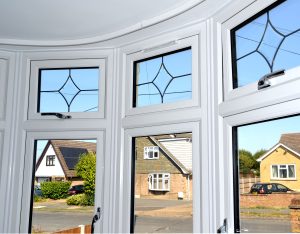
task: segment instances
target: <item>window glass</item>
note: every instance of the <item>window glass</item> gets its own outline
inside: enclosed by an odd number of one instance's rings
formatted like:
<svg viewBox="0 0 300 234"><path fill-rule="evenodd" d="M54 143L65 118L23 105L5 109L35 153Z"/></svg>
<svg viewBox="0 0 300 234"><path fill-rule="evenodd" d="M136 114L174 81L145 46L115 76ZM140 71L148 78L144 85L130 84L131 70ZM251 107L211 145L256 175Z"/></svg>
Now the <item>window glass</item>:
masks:
<svg viewBox="0 0 300 234"><path fill-rule="evenodd" d="M193 201L193 188L192 183L193 179L192 168L192 133L181 133L179 134L169 134L152 136L138 137L134 138L134 170L132 202L134 208L131 212L131 232L146 233L193 233L193 211L192 207ZM160 157L156 160L145 160L144 155L144 147L150 148L150 144L159 151Z"/></svg>
<svg viewBox="0 0 300 234"><path fill-rule="evenodd" d="M38 112L93 112L98 111L99 79L99 68L67 68L65 69L40 69L39 82L39 95Z"/></svg>
<svg viewBox="0 0 300 234"><path fill-rule="evenodd" d="M294 199L300 202L300 179L297 173L297 169L300 165L300 161L299 157L300 153L300 116L293 116L279 119L237 127L236 130L237 135L236 142L237 156L235 159L236 176L235 187L235 196L236 228L243 232L251 233L278 232L288 233L291 232L298 232L293 223L295 218L295 212L293 203Z"/></svg>
<svg viewBox="0 0 300 234"><path fill-rule="evenodd" d="M148 147L144 147L144 159L158 159L159 157L159 147L155 146L146 146Z"/></svg>
<svg viewBox="0 0 300 234"><path fill-rule="evenodd" d="M146 59L134 62L134 94L133 107L139 107L157 104L169 103L184 100L192 99L192 52L191 48L185 49L169 53Z"/></svg>
<svg viewBox="0 0 300 234"><path fill-rule="evenodd" d="M96 171L96 140L37 140L34 165L35 171L32 186L32 190L31 225L29 229L29 233L91 233L91 221L93 217L94 211L95 181Z"/></svg>
<svg viewBox="0 0 300 234"><path fill-rule="evenodd" d="M246 22L232 30L233 53L233 72L234 88L240 87L259 80L260 78L268 73L283 69L289 69L300 65L300 17L299 13L300 3L298 0L289 0L285 1L279 1L280 3L265 10L257 16L255 16Z"/></svg>

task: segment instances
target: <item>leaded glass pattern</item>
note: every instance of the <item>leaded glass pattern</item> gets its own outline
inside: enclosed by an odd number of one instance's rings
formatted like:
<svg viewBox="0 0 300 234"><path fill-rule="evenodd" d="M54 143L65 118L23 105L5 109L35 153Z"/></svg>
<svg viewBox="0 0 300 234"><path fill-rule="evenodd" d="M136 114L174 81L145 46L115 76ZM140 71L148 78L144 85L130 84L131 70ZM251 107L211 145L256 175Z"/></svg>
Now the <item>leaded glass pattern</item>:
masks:
<svg viewBox="0 0 300 234"><path fill-rule="evenodd" d="M234 88L240 87L259 80L263 76L268 73L283 69L288 69L296 67L300 65L300 13L299 15L300 4L300 0L287 0L278 5L278 3L270 8L262 12L259 16L244 23L236 28L232 30L233 54L233 72Z"/></svg>
<svg viewBox="0 0 300 234"><path fill-rule="evenodd" d="M134 94L133 107L139 107L157 104L169 103L178 101L191 99L192 95L192 53L191 48L187 48L178 51L138 61L134 62Z"/></svg>
<svg viewBox="0 0 300 234"><path fill-rule="evenodd" d="M56 69L41 69L39 77L39 97L38 112L92 112L98 111L99 79L99 67L95 68L78 68Z"/></svg>

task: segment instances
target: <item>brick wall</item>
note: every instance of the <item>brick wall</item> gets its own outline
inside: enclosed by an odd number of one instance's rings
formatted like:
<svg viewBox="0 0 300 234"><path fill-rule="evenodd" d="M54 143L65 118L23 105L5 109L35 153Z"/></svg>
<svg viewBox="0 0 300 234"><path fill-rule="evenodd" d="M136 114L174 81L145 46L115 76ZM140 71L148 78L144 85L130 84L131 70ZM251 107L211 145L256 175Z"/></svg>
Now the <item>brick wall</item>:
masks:
<svg viewBox="0 0 300 234"><path fill-rule="evenodd" d="M244 194L240 195L240 206L244 208L257 207L259 206L264 207L269 207L273 208L282 207L288 208L291 203L292 199L296 198L300 199L300 193L274 193L272 194L260 195Z"/></svg>
<svg viewBox="0 0 300 234"><path fill-rule="evenodd" d="M289 205L290 210L291 228L293 233L299 233L300 231L300 199L295 198L293 199L292 200L290 206Z"/></svg>

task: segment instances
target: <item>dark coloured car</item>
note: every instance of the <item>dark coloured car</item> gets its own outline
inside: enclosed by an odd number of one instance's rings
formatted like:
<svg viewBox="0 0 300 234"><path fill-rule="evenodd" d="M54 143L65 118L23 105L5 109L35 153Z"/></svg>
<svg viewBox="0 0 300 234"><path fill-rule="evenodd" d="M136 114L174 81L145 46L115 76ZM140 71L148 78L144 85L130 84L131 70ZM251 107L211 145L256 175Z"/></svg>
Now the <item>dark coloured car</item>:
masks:
<svg viewBox="0 0 300 234"><path fill-rule="evenodd" d="M72 186L68 191L68 194L71 195L80 194L84 192L84 186L82 185L74 185L76 186Z"/></svg>
<svg viewBox="0 0 300 234"><path fill-rule="evenodd" d="M270 194L276 192L280 192L287 193L285 192L290 192L294 191L285 186L281 184L277 183L254 183L251 188L250 193L255 194Z"/></svg>

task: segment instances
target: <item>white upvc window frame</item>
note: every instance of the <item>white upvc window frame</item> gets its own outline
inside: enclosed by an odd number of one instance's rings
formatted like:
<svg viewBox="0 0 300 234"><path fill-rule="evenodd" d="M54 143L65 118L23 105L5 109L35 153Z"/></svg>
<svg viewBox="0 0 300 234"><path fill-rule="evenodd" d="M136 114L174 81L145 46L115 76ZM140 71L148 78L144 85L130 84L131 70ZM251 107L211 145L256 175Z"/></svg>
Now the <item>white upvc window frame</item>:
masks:
<svg viewBox="0 0 300 234"><path fill-rule="evenodd" d="M154 160L159 159L159 147L157 146L145 146L144 149L144 159ZM150 157L150 155L152 152L152 157Z"/></svg>
<svg viewBox="0 0 300 234"><path fill-rule="evenodd" d="M209 199L208 188L207 189L208 184L204 182L208 173L207 161L209 157L202 153L200 139L200 124L196 122L189 122L191 123L167 124L149 127L138 127L124 130L124 141L123 150L124 154L120 160L123 162L123 169L120 175L123 190L119 194L121 204L124 204L120 207L119 218L121 230L130 230L131 211L132 187L132 180L127 178L131 178L132 174L133 156L132 158L133 149L132 147L133 139L137 137L185 132L191 132L193 137L193 179L193 197L198 197L202 196L201 199L193 199L193 231L196 233L201 233L204 228L201 223L207 222L207 212L209 212L209 208L206 201ZM202 222L198 221L202 219Z"/></svg>
<svg viewBox="0 0 300 234"><path fill-rule="evenodd" d="M91 118L83 115L83 119L79 118L67 119L48 118L44 116L37 119L28 119L29 113L30 94L31 64L32 61L60 61L62 65L65 60L75 61L83 59L87 61L100 60L105 62L105 73L106 77L114 77L113 71L114 51L110 49L103 49L69 50L65 50L51 50L24 52L19 54L15 65L8 69L18 69L17 73L9 80L9 84L13 81L14 86L9 89L16 96L13 103L17 105L7 105L7 108L13 108L12 114L9 116L16 124L9 134L5 135L8 139L9 148L3 151L8 155L5 163L7 170L3 170L3 175L8 175L6 197L6 202L3 206L5 216L3 218L4 232L17 232L23 233L28 232L31 191L34 141L46 139L97 139L97 149L105 151L105 155L111 155L111 150L114 149L111 136L113 92L113 79L106 80L105 89L107 91L105 99L105 115L102 119L97 112L91 113ZM110 232L113 228L108 221L113 212L112 209L113 198L102 191L111 191L114 178L111 174L111 165L116 162L115 156L111 156L108 160L101 159L101 165L98 170L103 174L98 179L99 185L96 185L96 191L99 195L95 204L95 209L98 205L107 215L101 215L102 218L95 225L95 232ZM87 66L95 66L92 64L87 64ZM101 157L105 157L103 152Z"/></svg>
<svg viewBox="0 0 300 234"><path fill-rule="evenodd" d="M239 88L233 89L232 68L231 39L231 30L272 4L277 0L266 0L260 1L247 0L233 3L226 7L222 13L216 15L215 19L220 28L218 32L221 36L221 43L219 43L219 52L222 52L222 75L218 79L223 81L223 93L215 87L215 92L218 96L220 101L218 104L218 113L221 119L220 122L219 139L222 143L218 154L224 155L223 164L223 175L224 185L223 189L225 194L224 199L225 206L224 207L225 212L224 216L228 218L228 233L235 232L235 218L237 221L236 212L236 204L234 188L235 179L233 175L235 159L232 157L235 153L233 149L233 139L234 135L233 130L237 127L241 126L288 116L296 115L300 113L300 94L296 87L300 86L300 67L286 70L284 75L271 79L271 86L265 89L257 90L257 81ZM220 59L216 58L215 63Z"/></svg>
<svg viewBox="0 0 300 234"><path fill-rule="evenodd" d="M170 191L170 173L164 173L158 172L160 173L149 173L148 176L148 189L151 191ZM162 188L159 188L159 183L161 179L161 182ZM156 188L154 188L155 180L156 182ZM167 180L167 187L165 187L165 183ZM158 177L161 175L161 178Z"/></svg>
<svg viewBox="0 0 300 234"><path fill-rule="evenodd" d="M169 40L165 42L160 42L150 47L146 43L142 49L135 52L130 52L126 58L126 76L131 78L126 80L126 87L125 92L126 97L125 106L125 115L128 116L145 113L149 113L159 111L165 111L173 109L200 106L200 76L198 67L199 61L199 46L198 48L199 36L197 35L192 35L187 37L175 40ZM133 107L133 99L134 73L134 62L144 59L150 58L154 56L158 56L167 53L171 53L178 50L183 49L191 46L192 56L192 95L191 99L179 101L168 103L157 104L140 107Z"/></svg>
<svg viewBox="0 0 300 234"><path fill-rule="evenodd" d="M234 208L237 204L235 202L234 187L234 183L235 179L233 175L234 167L234 160L233 156L235 152L233 150L233 144L237 142L233 142L233 129L237 127L250 124L254 124L258 122L265 121L292 116L300 114L300 99L284 102L276 105L272 105L241 113L225 117L223 123L223 133L222 137L223 141L223 146L222 151L226 157L224 161L224 180L225 199L228 221L228 232L234 232L234 221L235 213Z"/></svg>
<svg viewBox="0 0 300 234"><path fill-rule="evenodd" d="M28 119L52 119L57 118L52 116L43 116L37 111L38 107L39 91L39 73L40 69L58 69L65 68L63 69L74 68L90 68L99 67L98 93L98 111L90 112L58 112L66 115L70 115L74 118L104 118L105 114L105 102L106 97L105 93L106 89L106 85L105 85L107 77L106 70L106 60L103 58L85 58L80 59L78 58L76 59L57 59L39 60L35 60L30 62L31 71L30 76L30 83L29 106Z"/></svg>
<svg viewBox="0 0 300 234"><path fill-rule="evenodd" d="M104 176L105 174L104 169L105 159L104 154L105 150L103 146L104 146L104 131L69 131L36 132L27 131L26 138L26 150L25 155L21 162L23 168L24 166L23 181L22 179L23 184L21 187L22 191L18 195L22 205L20 223L19 232L22 233L27 232L29 227L29 221L31 206L31 191L33 178L33 173L35 149L35 140L48 140L63 139L67 140L96 139L97 143L96 149L97 153L96 166L96 171L95 184L97 185L95 189L95 200L94 211L96 212L96 207L104 207ZM100 231L103 227L103 223L99 221L99 225L96 226L96 230Z"/></svg>
<svg viewBox="0 0 300 234"><path fill-rule="evenodd" d="M296 180L297 176L296 178L296 164L274 164L270 165L270 176L271 180ZM293 177L289 176L289 166L293 166L294 168L294 175ZM286 178L282 177L280 177L280 170L286 170L287 172L287 176ZM273 175L273 167L277 167L277 175L279 176L275 177Z"/></svg>
<svg viewBox="0 0 300 234"><path fill-rule="evenodd" d="M244 111L251 110L256 107L261 107L295 99L300 97L300 92L296 93L296 87L299 87L300 83L300 66L286 70L284 75L283 75L270 79L271 85L270 87L264 89L258 90L257 85L258 80L245 86L233 89L232 66L231 41L231 30L253 16L277 1L274 0L256 1L251 0L244 3L240 3L240 11L231 16L223 19L222 28L223 61L224 75L223 85L224 91L224 102L220 107L220 111L223 116L226 116L238 113ZM276 98L271 94L275 92L277 93ZM230 15L229 10L227 15Z"/></svg>

